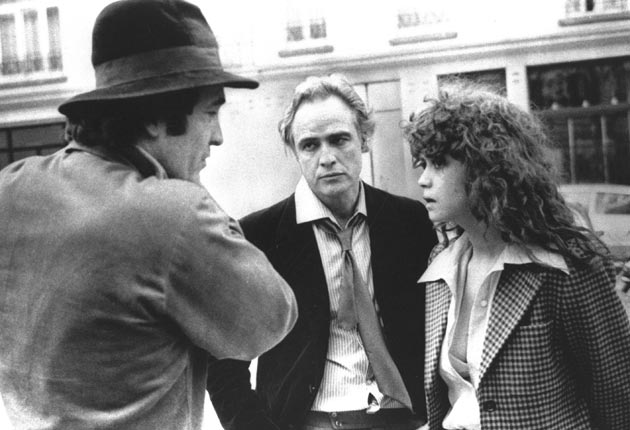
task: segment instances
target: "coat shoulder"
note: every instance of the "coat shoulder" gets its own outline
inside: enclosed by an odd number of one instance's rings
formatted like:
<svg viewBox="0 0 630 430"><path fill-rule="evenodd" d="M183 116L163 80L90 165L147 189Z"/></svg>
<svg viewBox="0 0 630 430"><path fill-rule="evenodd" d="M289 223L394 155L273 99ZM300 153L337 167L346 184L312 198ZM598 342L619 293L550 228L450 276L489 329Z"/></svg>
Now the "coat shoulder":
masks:
<svg viewBox="0 0 630 430"><path fill-rule="evenodd" d="M246 238L250 241L259 246L263 243L268 243L275 234L282 220L292 216L291 220L295 223L295 205L293 195L266 208L259 210L247 215L239 220Z"/></svg>

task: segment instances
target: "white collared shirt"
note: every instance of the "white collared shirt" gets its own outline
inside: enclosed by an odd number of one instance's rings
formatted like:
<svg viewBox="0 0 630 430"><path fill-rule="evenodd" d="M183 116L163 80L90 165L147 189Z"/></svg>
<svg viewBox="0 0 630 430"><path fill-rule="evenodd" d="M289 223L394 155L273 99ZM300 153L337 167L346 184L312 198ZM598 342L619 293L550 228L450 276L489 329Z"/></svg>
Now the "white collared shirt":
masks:
<svg viewBox="0 0 630 430"><path fill-rule="evenodd" d="M457 364L449 352L452 348L454 335L463 289L458 287L464 282L472 247L467 234L465 232L462 236L436 256L418 282L430 282L442 279L448 286L452 295L448 313L446 333L441 350L439 362L440 374L448 386L448 394L451 407L442 424L445 429L462 429L473 430L480 429L479 406L476 393L479 383L480 368L483 356L483 346L488 326L492 304L501 274L506 264L517 265L537 263L561 270L568 274L568 267L562 256L539 247L525 247L515 244L507 244L498 256L485 277L474 299L471 310L467 336L466 363ZM462 365L467 367L468 379L464 378L456 368L462 369Z"/></svg>
<svg viewBox="0 0 630 430"><path fill-rule="evenodd" d="M312 410L329 412L340 411L360 410L368 408L368 398L370 394L380 401L380 408L405 407L395 400L383 396L374 380L367 377L369 362L363 347L359 332L356 328L350 331L342 329L339 325L336 318L339 306L343 262L341 245L335 235L320 227L315 221L326 217L338 225L333 213L317 198L302 177L296 188L295 196L296 210L296 222L299 224L311 222L325 274L330 302L330 336L324 373L320 387L312 406ZM368 223L364 221L353 226L352 247L355 260L373 299L374 293L371 265L371 253ZM360 214L367 218L367 212L363 184L360 184L359 197L355 213L351 219Z"/></svg>

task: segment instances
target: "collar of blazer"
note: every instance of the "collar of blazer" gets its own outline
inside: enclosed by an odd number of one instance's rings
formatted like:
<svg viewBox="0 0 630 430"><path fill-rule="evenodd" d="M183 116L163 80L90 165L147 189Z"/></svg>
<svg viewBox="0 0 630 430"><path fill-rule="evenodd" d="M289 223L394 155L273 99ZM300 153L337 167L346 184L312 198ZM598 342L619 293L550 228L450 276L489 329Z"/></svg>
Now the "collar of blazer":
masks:
<svg viewBox="0 0 630 430"><path fill-rule="evenodd" d="M295 198L292 196L284 201L279 221L275 232L274 249L268 251L274 263L282 266L282 273L301 279L312 278L310 282L325 286L325 278L316 240L310 223L296 224ZM405 232L398 231L402 228L396 223L396 210L389 195L364 183L365 196L372 257L372 271L377 300L382 300L381 286L388 284L394 274L391 269L395 264L398 257L396 253L397 238Z"/></svg>
<svg viewBox="0 0 630 430"><path fill-rule="evenodd" d="M481 381L506 341L522 319L543 283L544 274L550 269L539 266L542 270L531 270L537 265L517 265L507 264L501 275L493 301L487 330L484 342L482 360L479 377ZM425 377L429 388L434 385L438 376L438 363L440 351L446 330L448 313L451 297L451 293L447 284L442 280L426 283L427 304L426 325L427 344Z"/></svg>

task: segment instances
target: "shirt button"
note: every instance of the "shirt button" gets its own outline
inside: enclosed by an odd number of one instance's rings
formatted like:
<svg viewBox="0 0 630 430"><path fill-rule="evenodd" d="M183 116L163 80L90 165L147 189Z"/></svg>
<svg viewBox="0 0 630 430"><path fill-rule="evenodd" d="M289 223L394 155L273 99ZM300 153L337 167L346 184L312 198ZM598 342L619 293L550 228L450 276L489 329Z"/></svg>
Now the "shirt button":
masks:
<svg viewBox="0 0 630 430"><path fill-rule="evenodd" d="M481 300L480 304L482 307L486 307L488 305L488 301L484 299L485 300Z"/></svg>
<svg viewBox="0 0 630 430"><path fill-rule="evenodd" d="M311 394L315 392L317 388L314 384L310 384L308 387L308 389Z"/></svg>
<svg viewBox="0 0 630 430"><path fill-rule="evenodd" d="M332 412L331 415L333 418L337 416L337 413L336 412Z"/></svg>

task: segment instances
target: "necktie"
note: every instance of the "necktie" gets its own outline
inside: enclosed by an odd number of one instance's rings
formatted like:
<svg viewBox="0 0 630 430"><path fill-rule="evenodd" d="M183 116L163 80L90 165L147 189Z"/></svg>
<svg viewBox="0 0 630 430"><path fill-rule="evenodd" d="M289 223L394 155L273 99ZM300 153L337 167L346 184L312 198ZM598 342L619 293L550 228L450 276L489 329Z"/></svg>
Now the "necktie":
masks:
<svg viewBox="0 0 630 430"><path fill-rule="evenodd" d="M325 230L335 234L342 246L343 267L342 272L342 285L338 319L343 329L350 330L357 326L371 367L381 392L405 405L408 409L412 409L411 401L401 376L387 349L378 316L367 286L362 277L354 257L352 249L352 234L355 225L362 220L357 215L345 229L341 230L328 220L324 220L322 224Z"/></svg>

